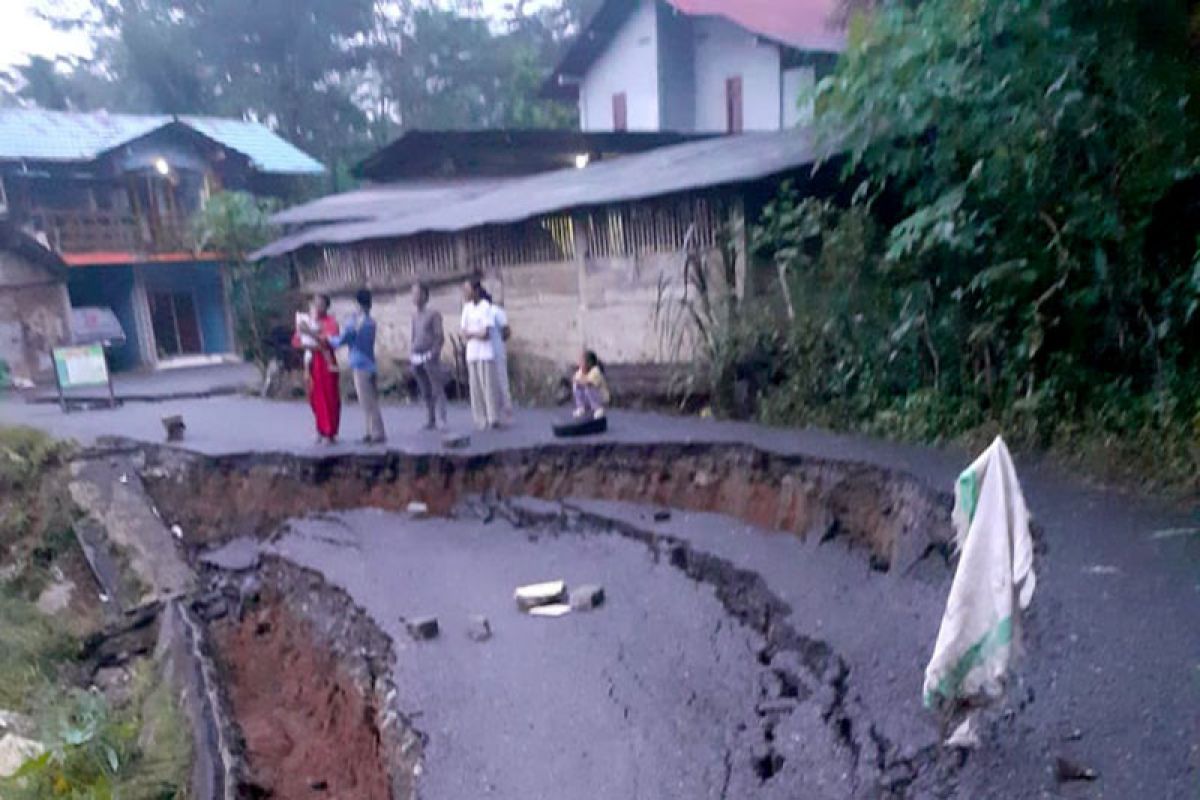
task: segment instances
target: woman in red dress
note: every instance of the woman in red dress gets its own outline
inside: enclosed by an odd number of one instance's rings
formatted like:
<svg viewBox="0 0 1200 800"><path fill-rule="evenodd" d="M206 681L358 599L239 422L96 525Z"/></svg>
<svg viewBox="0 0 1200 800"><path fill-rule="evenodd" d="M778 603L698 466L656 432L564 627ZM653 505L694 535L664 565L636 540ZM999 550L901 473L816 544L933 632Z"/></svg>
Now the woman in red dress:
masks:
<svg viewBox="0 0 1200 800"><path fill-rule="evenodd" d="M313 297L311 329L297 330L293 338L293 346L311 352L311 359L307 359L309 400L315 419L319 443L335 444L339 430L341 408L339 386L338 367L335 354L328 344L328 339L339 334L339 327L336 321L328 312L330 300L326 294Z"/></svg>

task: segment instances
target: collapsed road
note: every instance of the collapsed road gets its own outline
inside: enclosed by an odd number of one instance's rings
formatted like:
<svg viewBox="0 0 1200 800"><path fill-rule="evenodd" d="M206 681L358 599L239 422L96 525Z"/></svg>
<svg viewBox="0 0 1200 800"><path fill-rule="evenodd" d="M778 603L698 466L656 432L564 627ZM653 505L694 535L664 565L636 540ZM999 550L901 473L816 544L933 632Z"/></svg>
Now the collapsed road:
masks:
<svg viewBox="0 0 1200 800"><path fill-rule="evenodd" d="M221 685L213 714L236 742L225 754L233 796L429 797L1192 797L1197 779L1198 725L1196 548L1192 537L1153 534L1185 527L1187 519L1057 480L1039 469L1022 474L1040 526L1039 588L1026 629L1028 651L1005 702L987 713L980 748L966 753L937 748L937 724L920 707L919 688L948 586L948 498L943 492L961 458L820 435L617 414L612 438L551 447L520 431L454 455L415 441L410 452L247 452L189 413L189 441L181 449L111 439L86 457L131 459L161 520L165 546L179 548L198 575L183 600L201 628L203 661ZM604 584L609 601L599 611L546 620L521 616L511 601L516 584L558 577ZM414 642L402 620L437 615L441 636ZM1059 757L1089 767L1097 781L1064 781L1054 768ZM467 637L468 619L487 615L494 635L482 643ZM414 499L426 503L434 518L414 520L400 512ZM105 432L127 435L117 417Z"/></svg>

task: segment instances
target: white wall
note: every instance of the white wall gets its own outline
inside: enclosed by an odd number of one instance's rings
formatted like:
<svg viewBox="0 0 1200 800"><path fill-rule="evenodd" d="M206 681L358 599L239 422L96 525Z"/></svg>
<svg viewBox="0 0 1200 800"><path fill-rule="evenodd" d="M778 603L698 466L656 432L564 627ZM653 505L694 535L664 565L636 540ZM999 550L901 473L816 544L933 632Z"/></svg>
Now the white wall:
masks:
<svg viewBox="0 0 1200 800"><path fill-rule="evenodd" d="M580 85L580 107L581 129L587 131L611 131L613 126L612 95L625 91L627 99L627 129L633 131L658 131L660 124L658 89L657 18L655 0L641 0L639 6L617 33L613 41L590 68Z"/></svg>
<svg viewBox="0 0 1200 800"><path fill-rule="evenodd" d="M657 33L660 105L661 109L660 124L662 130L691 132L695 129L694 105L695 97L695 85L694 74L695 62L692 18L677 11L663 1L658 7Z"/></svg>
<svg viewBox="0 0 1200 800"><path fill-rule="evenodd" d="M778 46L760 41L754 35L735 25L719 18L699 18L694 21L695 46L696 130L702 132L725 132L727 127L726 112L726 79L740 74L743 86L743 127L744 131L775 130L780 127L781 68Z"/></svg>
<svg viewBox="0 0 1200 800"><path fill-rule="evenodd" d="M807 124L812 121L813 109L811 97L801 107L799 100L800 94L811 92L815 84L815 70L812 66L794 68L784 71L781 102L784 128Z"/></svg>

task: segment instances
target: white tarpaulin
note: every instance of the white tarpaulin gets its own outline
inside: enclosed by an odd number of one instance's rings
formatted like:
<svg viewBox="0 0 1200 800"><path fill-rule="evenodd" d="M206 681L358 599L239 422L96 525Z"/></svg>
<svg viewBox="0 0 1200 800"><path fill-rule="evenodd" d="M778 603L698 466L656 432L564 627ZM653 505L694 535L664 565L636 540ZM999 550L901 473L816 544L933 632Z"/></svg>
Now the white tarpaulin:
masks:
<svg viewBox="0 0 1200 800"><path fill-rule="evenodd" d="M1030 518L1008 449L999 436L956 481L953 518L960 557L932 657L925 674L924 699L926 707L935 707L955 699L998 695L1014 652L1020 612L1029 606L1035 586Z"/></svg>

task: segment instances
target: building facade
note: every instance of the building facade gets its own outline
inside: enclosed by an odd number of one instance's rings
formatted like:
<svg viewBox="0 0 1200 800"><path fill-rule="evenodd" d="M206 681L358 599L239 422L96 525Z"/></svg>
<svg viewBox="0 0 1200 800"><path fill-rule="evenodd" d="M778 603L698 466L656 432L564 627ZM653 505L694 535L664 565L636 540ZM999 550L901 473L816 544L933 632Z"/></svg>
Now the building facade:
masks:
<svg viewBox="0 0 1200 800"><path fill-rule="evenodd" d="M581 129L588 131L666 131L708 133L734 133L777 130L805 123L812 113L800 98L833 63L844 41L836 17L836 4L759 0L744 5L707 3L694 0L608 0L563 59L544 91L551 96L577 99Z"/></svg>
<svg viewBox="0 0 1200 800"><path fill-rule="evenodd" d="M54 375L50 353L52 348L69 343L71 339L70 316L66 264L52 251L27 234L0 222L0 358L8 379L20 384L48 381Z"/></svg>
<svg viewBox="0 0 1200 800"><path fill-rule="evenodd" d="M0 109L0 187L4 200L1 212L6 223L39 240L66 264L66 284L72 306L110 308L120 321L127 340L110 351L111 366L119 370L183 363L196 357L235 357L237 350L224 254L207 250L195 232L195 218L213 193L223 190L244 190L260 195L286 194L296 181L322 172L322 166L259 124L211 118L67 113L27 109Z"/></svg>

